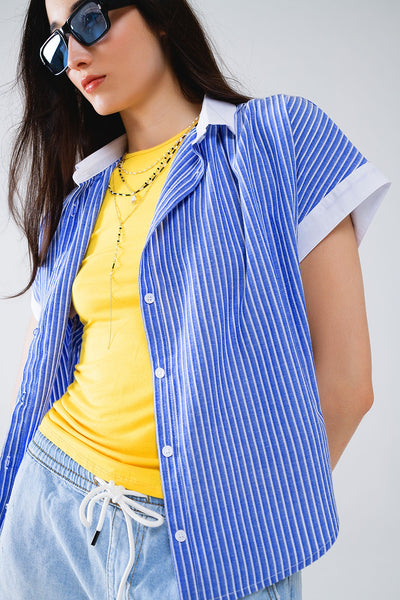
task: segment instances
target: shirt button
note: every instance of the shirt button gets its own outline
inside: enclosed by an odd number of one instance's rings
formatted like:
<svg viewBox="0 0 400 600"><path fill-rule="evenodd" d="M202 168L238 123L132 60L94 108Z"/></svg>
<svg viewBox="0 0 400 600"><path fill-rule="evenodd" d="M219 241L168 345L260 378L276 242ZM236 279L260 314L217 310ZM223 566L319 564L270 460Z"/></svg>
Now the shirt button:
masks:
<svg viewBox="0 0 400 600"><path fill-rule="evenodd" d="M165 370L163 368L159 367L155 370L155 374L157 378L162 379L165 375Z"/></svg>
<svg viewBox="0 0 400 600"><path fill-rule="evenodd" d="M186 534L184 530L179 530L175 533L175 537L178 542L184 542L186 539Z"/></svg>
<svg viewBox="0 0 400 600"><path fill-rule="evenodd" d="M162 450L162 454L166 457L171 457L173 455L173 451L172 447L167 445L168 446L164 446Z"/></svg>
<svg viewBox="0 0 400 600"><path fill-rule="evenodd" d="M147 293L144 298L144 299L147 304L151 304L154 303L155 299L154 294L150 293Z"/></svg>

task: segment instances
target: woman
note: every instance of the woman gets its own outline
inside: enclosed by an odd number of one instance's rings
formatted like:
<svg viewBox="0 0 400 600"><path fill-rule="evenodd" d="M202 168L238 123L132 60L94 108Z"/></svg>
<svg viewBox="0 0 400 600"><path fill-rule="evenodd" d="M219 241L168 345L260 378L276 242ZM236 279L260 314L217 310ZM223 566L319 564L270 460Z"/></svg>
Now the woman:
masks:
<svg viewBox="0 0 400 600"><path fill-rule="evenodd" d="M14 152L10 180L10 208L28 155L32 170L26 194L24 224L32 256L33 308L37 318L8 437L2 453L1 491L0 586L1 598L155 598L172 599L301 598L301 570L327 551L338 536L338 523L331 472L373 398L368 332L357 248L388 186L386 178L358 151L324 112L307 99L281 94L252 101L231 89L222 77L197 20L185 0L108 1L32 0L28 11L21 61L27 108Z"/></svg>

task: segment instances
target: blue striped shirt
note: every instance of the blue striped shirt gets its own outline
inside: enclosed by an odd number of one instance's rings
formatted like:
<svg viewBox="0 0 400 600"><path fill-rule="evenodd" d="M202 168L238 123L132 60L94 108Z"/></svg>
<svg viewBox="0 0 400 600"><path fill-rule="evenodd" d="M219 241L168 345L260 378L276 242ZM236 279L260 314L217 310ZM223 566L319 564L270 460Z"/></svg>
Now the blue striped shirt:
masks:
<svg viewBox="0 0 400 600"><path fill-rule="evenodd" d="M358 245L390 184L385 177L356 149L332 120L312 102L301 97L280 94L235 106L205 97L198 125L187 136L176 155L155 211L140 260L139 283L142 315L153 372L154 406L162 485L175 568L181 600L234 600L263 588L310 564L329 549L339 533L326 433L320 405L299 262L347 215L351 213ZM72 285L85 253L112 170L126 147L123 136L79 163L74 177L77 185L64 202L61 220L44 265L39 269L33 288L35 303L42 311L30 348L8 436L3 449L0 476L1 515L3 519L15 476L27 447L46 412L72 382L81 347L82 327L79 317L69 318ZM150 292L155 302L144 301Z"/></svg>

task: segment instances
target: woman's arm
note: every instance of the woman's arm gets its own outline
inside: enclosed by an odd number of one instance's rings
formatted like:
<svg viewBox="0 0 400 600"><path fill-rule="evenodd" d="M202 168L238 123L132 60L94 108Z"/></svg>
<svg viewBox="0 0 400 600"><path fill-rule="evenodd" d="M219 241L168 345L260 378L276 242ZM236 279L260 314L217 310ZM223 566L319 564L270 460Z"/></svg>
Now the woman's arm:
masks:
<svg viewBox="0 0 400 600"><path fill-rule="evenodd" d="M373 404L373 396L371 354L361 268L356 240L350 214L304 258L300 265L313 350L321 406L325 422L330 452L332 470L336 464L363 417Z"/></svg>

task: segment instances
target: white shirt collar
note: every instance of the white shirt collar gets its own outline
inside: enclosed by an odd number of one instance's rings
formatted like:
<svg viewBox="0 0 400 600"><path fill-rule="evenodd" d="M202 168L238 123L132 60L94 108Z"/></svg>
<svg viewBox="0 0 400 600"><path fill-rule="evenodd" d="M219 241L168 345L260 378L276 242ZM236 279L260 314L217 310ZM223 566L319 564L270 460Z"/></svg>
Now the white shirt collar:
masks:
<svg viewBox="0 0 400 600"><path fill-rule="evenodd" d="M126 133L85 158L75 165L75 171L73 177L75 183L79 184L87 180L102 171L123 155L126 150ZM215 125L219 124L226 125L236 136L236 123L235 121L236 105L228 102L213 99L205 95L196 130L197 132L196 137L192 143L199 143L204 137L209 125Z"/></svg>

